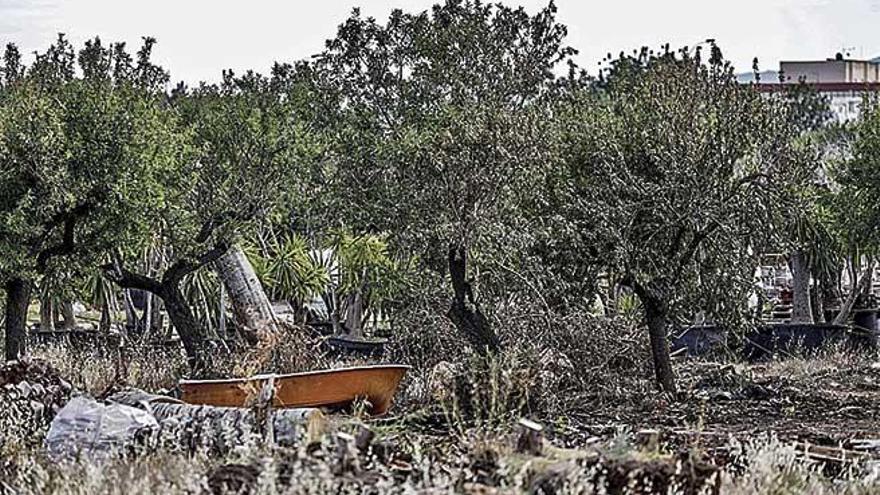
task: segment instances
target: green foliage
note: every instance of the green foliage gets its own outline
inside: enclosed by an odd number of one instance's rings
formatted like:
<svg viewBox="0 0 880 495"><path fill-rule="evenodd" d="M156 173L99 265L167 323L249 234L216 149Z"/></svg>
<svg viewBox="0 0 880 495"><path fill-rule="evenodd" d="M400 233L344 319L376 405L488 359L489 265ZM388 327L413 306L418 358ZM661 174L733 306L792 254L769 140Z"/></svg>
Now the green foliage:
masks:
<svg viewBox="0 0 880 495"><path fill-rule="evenodd" d="M406 286L408 266L404 263L393 258L390 254L386 237L373 234L353 235L340 231L333 240L330 249L334 255L336 267L334 281L337 291L343 294L359 291L364 295L370 306L381 308L383 304L398 296Z"/></svg>
<svg viewBox="0 0 880 495"><path fill-rule="evenodd" d="M329 284L330 278L328 270L315 259L306 240L297 234L283 235L280 239L271 241L268 246L269 250L265 257L255 256L254 249L248 250L248 255L252 262L256 258L255 268L258 274L262 272L261 279L274 296L302 303L324 292Z"/></svg>
<svg viewBox="0 0 880 495"><path fill-rule="evenodd" d="M575 52L564 44L566 28L557 22L553 3L532 16L521 9L469 1L450 0L418 15L394 11L384 25L355 11L308 69L320 102L333 111L324 125L334 130L332 153L321 182L333 201L334 220L350 230L386 232L393 250L420 258L419 268L434 272L423 276L424 281L446 272L448 249L463 248L468 252L473 285L482 295L502 298L507 289L544 273L528 250L535 244L535 228L545 229L534 207L543 191L544 175L553 164L548 103L565 85L553 72Z"/></svg>
<svg viewBox="0 0 880 495"><path fill-rule="evenodd" d="M38 56L36 62L25 70L15 59L13 46L7 48L4 72L7 80L0 91L0 174L2 178L2 199L0 203L0 249L4 254L1 269L5 275L27 276L35 271L44 273L61 256L93 264L101 253L132 242L148 228L144 214L157 199L156 171L168 167L177 155L180 143L172 117L165 111L161 95L156 93L156 82L146 77L147 72L155 78L164 73L149 62L149 41L135 65L120 44L106 50L98 39L88 43L77 55L63 36L57 43ZM64 260L65 270L78 269Z"/></svg>
<svg viewBox="0 0 880 495"><path fill-rule="evenodd" d="M768 214L766 186L775 168L783 167L786 156L778 150L787 143L778 137L781 125L771 104L749 87L740 85L715 46L708 64L687 50L654 55L646 50L614 62L596 91L580 94L560 119L566 159L562 182L564 196L558 207L593 239L582 259L593 260L643 295L648 294L667 305L674 314L689 317L683 308L701 307L720 319L730 319L742 314L746 292L751 288L755 261L750 247L761 244Z"/></svg>
<svg viewBox="0 0 880 495"><path fill-rule="evenodd" d="M878 235L880 231L880 207L876 200L876 188L880 186L880 131L880 106L875 99L864 102L860 119L856 125L851 157L840 170L836 178L841 188L838 197L840 201L838 210L841 215L837 218L846 228L847 240L864 246L876 253Z"/></svg>

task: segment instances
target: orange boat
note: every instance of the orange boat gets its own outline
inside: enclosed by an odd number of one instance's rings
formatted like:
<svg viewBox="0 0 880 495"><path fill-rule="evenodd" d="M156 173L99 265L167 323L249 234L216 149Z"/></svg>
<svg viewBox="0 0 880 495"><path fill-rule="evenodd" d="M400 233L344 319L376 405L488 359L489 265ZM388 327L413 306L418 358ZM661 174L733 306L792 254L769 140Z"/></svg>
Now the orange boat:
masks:
<svg viewBox="0 0 880 495"><path fill-rule="evenodd" d="M181 380L178 385L182 392L181 400L191 404L227 407L244 407L252 403L270 377L274 378L275 393L272 406L280 408L323 407L342 408L350 405L358 398L366 399L370 405L370 413L374 415L384 414L390 408L394 395L403 376L410 367L402 365L376 365L278 375L257 375L248 378L213 380Z"/></svg>

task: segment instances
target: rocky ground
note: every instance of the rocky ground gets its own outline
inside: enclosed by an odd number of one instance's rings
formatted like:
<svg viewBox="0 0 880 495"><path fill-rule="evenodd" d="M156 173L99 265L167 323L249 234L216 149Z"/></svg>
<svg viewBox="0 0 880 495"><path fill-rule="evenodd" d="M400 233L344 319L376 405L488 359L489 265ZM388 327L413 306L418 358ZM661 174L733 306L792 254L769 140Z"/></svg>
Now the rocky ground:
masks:
<svg viewBox="0 0 880 495"><path fill-rule="evenodd" d="M414 409L405 399L390 417L376 418L332 414L320 434L291 449L267 445L259 438L223 454L175 445L172 438L100 464L87 459L57 465L47 460L39 445L54 411L77 391L54 368L39 360L0 368L0 397L5 427L0 430L2 465L0 489L13 493L128 493L161 491L169 493L324 493L329 490L342 493L874 493L880 489L880 364L874 356L835 355L755 364L683 361L676 365L682 392L674 398L655 393L631 395L628 400L590 404L561 416L529 414L534 423L512 416L466 419L440 403Z"/></svg>

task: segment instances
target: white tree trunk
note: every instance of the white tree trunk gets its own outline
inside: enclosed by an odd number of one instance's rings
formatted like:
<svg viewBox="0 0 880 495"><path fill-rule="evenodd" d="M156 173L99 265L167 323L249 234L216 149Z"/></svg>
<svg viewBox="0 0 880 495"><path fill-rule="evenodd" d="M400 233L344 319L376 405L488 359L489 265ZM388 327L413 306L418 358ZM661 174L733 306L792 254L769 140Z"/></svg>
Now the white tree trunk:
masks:
<svg viewBox="0 0 880 495"><path fill-rule="evenodd" d="M226 290L222 283L220 286L220 295L218 305L218 333L222 339L227 339L226 310Z"/></svg>
<svg viewBox="0 0 880 495"><path fill-rule="evenodd" d="M126 322L126 330L137 330L138 319L136 309L132 300L130 289L123 289L123 299Z"/></svg>
<svg viewBox="0 0 880 495"><path fill-rule="evenodd" d="M797 249L790 254L790 266L792 274L793 284L793 295L791 319L791 323L805 323L809 324L813 323L813 319L810 295L810 275L808 258L806 254L803 250Z"/></svg>
<svg viewBox="0 0 880 495"><path fill-rule="evenodd" d="M77 325L76 318L72 301L66 300L61 303L61 309L64 329L69 330L75 329Z"/></svg>
<svg viewBox="0 0 880 495"><path fill-rule="evenodd" d="M215 263L215 269L226 290L226 295L231 303L235 322L249 340L256 341L257 331L274 331L276 327L275 316L270 302L251 264L240 247L234 245L222 256Z"/></svg>

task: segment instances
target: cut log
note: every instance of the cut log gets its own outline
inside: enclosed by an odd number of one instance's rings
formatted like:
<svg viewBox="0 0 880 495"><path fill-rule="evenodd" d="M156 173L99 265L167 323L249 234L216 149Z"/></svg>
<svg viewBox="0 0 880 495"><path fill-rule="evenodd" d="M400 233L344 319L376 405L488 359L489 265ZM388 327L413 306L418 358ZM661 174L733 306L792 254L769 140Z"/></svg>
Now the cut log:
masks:
<svg viewBox="0 0 880 495"><path fill-rule="evenodd" d="M159 422L162 437L172 437L180 440L193 449L204 445L216 451L225 452L248 440L259 436L259 431L273 430L275 444L283 446L291 446L296 445L307 439L319 438L326 426L326 420L322 412L316 408L282 409L274 410L271 415L272 425L268 428L258 424L258 416L252 408L203 406L187 404L170 397L155 395L136 389L128 389L109 396L108 401L143 409L152 413Z"/></svg>

